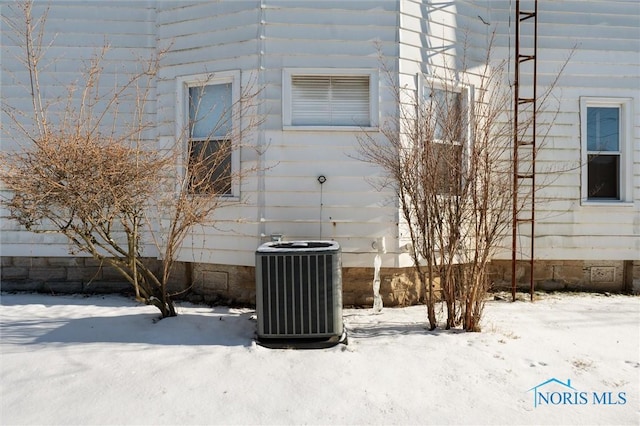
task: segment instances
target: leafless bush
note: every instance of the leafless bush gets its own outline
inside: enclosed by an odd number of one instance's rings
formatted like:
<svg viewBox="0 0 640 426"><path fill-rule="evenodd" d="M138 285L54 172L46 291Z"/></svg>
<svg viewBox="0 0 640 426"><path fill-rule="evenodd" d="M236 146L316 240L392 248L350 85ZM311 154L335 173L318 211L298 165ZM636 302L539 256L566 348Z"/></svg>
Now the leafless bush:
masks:
<svg viewBox="0 0 640 426"><path fill-rule="evenodd" d="M384 71L392 87L398 112L397 117L389 117L381 129L384 141L370 133L360 139L360 155L363 160L380 166L385 172L387 185L396 193L416 273L425 292L430 328L436 328L434 283L439 280L447 313L446 328L461 325L467 331L479 331L485 298L490 285L489 264L511 229L513 194L523 189L513 186L513 173L511 161L513 118L509 111L513 96L506 76L507 62L494 60L492 56L492 43L488 45L484 65L468 69L464 63L461 70L442 66L429 76L420 76L417 89L397 86L392 70L383 64ZM526 194L518 197L520 210L527 202ZM521 128L531 127L531 120L521 119ZM541 98L549 97L551 87Z"/></svg>
<svg viewBox="0 0 640 426"><path fill-rule="evenodd" d="M38 18L33 17L33 1L26 1L13 5L14 16L5 20L21 50L20 60L30 76L26 87L33 109L27 113L3 102L2 112L12 125L11 137L19 146L18 150L5 150L0 158L4 184L11 194L2 201L11 218L32 232L63 234L71 244L71 252L88 254L117 269L133 286L137 300L156 306L164 317L177 315L167 287L179 248L194 225L212 223L215 210L229 203L227 195L230 185L255 170L231 170L230 153L239 149L243 138L260 124L260 118L246 113L254 110L259 89L247 87L225 116L227 120L249 115L242 129L228 132L219 142L204 141L196 147L185 141L196 124L192 119L177 136L174 145L160 150L147 135L154 125L146 110L153 99L151 92L163 52L136 62L136 70L120 74L117 84L102 84L109 45L100 48L79 73L79 79L65 87L66 95L56 98L46 98L42 77L47 70L45 30L47 11ZM144 246L155 243L160 253L162 267L159 273L142 260ZM199 105L199 96L191 96L192 109ZM217 129L222 123L212 126Z"/></svg>

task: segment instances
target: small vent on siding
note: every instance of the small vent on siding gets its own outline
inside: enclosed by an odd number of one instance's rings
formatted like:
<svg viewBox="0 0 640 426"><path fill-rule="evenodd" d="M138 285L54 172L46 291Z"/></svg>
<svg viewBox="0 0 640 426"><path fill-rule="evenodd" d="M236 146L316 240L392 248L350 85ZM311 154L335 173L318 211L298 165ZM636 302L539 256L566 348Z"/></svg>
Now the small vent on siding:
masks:
<svg viewBox="0 0 640 426"><path fill-rule="evenodd" d="M370 126L370 76L333 76L311 75L292 76L291 84L292 92L292 125L343 126Z"/></svg>

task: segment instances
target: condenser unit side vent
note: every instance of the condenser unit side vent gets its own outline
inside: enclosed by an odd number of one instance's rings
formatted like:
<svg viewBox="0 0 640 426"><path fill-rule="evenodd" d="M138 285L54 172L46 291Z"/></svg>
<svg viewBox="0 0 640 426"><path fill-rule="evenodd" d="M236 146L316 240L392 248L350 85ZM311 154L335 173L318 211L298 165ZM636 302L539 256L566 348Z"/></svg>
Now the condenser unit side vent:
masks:
<svg viewBox="0 0 640 426"><path fill-rule="evenodd" d="M258 334L258 338L319 338L343 335L342 314L341 257L340 250L319 250L314 246L293 246L289 243L268 243L267 247L261 246L257 253L256 265ZM274 246L288 244L275 251ZM334 249L337 244L331 242Z"/></svg>

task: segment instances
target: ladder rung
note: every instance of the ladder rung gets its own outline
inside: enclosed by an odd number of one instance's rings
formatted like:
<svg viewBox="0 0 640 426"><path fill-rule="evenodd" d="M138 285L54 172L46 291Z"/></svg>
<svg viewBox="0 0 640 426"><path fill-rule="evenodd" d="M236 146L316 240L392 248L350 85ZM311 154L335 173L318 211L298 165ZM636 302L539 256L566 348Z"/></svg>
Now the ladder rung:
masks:
<svg viewBox="0 0 640 426"><path fill-rule="evenodd" d="M521 223L529 223L533 222L533 219L531 218L516 218L516 222Z"/></svg>
<svg viewBox="0 0 640 426"><path fill-rule="evenodd" d="M533 174L517 174L517 177L520 179L531 179L533 178Z"/></svg>
<svg viewBox="0 0 640 426"><path fill-rule="evenodd" d="M534 144L534 142L532 141L518 141L518 146L533 146Z"/></svg>
<svg viewBox="0 0 640 426"><path fill-rule="evenodd" d="M518 104L533 103L535 100L535 98L518 98Z"/></svg>
<svg viewBox="0 0 640 426"><path fill-rule="evenodd" d="M536 59L536 55L519 55L519 61L521 62L525 62L530 60L534 60Z"/></svg>
<svg viewBox="0 0 640 426"><path fill-rule="evenodd" d="M535 16L537 14L534 12L528 12L520 11L520 21L523 21L531 18Z"/></svg>

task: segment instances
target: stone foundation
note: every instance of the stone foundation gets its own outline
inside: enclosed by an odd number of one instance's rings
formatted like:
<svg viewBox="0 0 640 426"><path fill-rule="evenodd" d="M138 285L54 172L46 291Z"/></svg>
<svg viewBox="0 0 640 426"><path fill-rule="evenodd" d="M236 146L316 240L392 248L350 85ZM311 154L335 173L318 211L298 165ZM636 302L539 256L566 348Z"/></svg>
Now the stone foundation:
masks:
<svg viewBox="0 0 640 426"><path fill-rule="evenodd" d="M255 305L256 292L255 273L255 268L247 266L219 265L217 264L190 264L193 271L193 284L191 293L188 299L194 302L200 302L228 304Z"/></svg>
<svg viewBox="0 0 640 426"><path fill-rule="evenodd" d="M1 270L1 290L6 291L28 291L52 293L132 293L132 286L121 277L118 271L91 258L75 257L46 258L42 257L2 257ZM170 288L174 292L185 290L185 299L195 302L228 304L255 305L256 289L255 268L250 266L187 263L177 262L174 266ZM414 282L412 269L382 268L381 273L381 287L380 292L385 306L405 306L420 303L423 292ZM372 282L374 273L373 268L343 268L342 274L343 294L343 302L345 306L371 306L373 302ZM147 263L159 268L161 263L154 259L145 259Z"/></svg>
<svg viewBox="0 0 640 426"><path fill-rule="evenodd" d="M133 291L131 284L126 281L116 269L92 258L78 257L1 257L0 281L2 291L28 291L54 293L128 293ZM169 286L171 291L178 291L184 289L187 264L176 263ZM158 270L161 266L160 262L155 259L144 259L146 263Z"/></svg>
<svg viewBox="0 0 640 426"><path fill-rule="evenodd" d="M47 258L43 257L1 257L1 291L29 291L54 293L132 293L132 288L115 269L90 258L74 257ZM640 260L634 261L537 261L534 268L537 290L562 290L640 293ZM256 289L254 267L210 264L197 264L176 262L169 288L173 292L185 290L185 299L195 302L228 304L255 305ZM384 306L406 306L421 303L424 298L424 292L416 283L413 268L382 268L380 293L383 299ZM344 267L342 271L343 302L345 306L373 306L373 268ZM511 289L511 261L493 261L492 274L495 289ZM517 264L516 274L518 290L528 291L531 271L528 263ZM146 259L156 268L160 268L160 262L154 259ZM439 292L437 280L433 284L434 291Z"/></svg>
<svg viewBox="0 0 640 426"><path fill-rule="evenodd" d="M640 294L640 260L632 261L593 261L571 260L558 261L554 260L535 261L534 268L535 286L537 290L555 291L559 290L582 291L622 292ZM511 287L511 281L512 269L510 260L498 260L492 262L494 275L494 288L505 289ZM529 262L523 262L516 265L516 282L518 289L528 291L530 286L531 268Z"/></svg>
<svg viewBox="0 0 640 426"><path fill-rule="evenodd" d="M384 306L406 306L420 303L423 299L423 291L416 283L414 272L412 268L381 268L380 275L380 294L382 298ZM374 268L357 268L345 267L343 270L343 304L346 306L373 306L373 288Z"/></svg>

